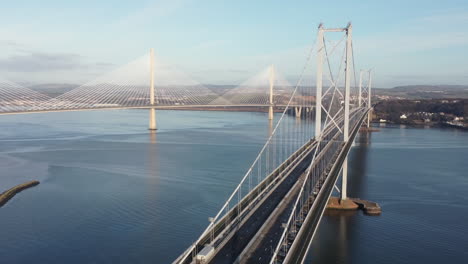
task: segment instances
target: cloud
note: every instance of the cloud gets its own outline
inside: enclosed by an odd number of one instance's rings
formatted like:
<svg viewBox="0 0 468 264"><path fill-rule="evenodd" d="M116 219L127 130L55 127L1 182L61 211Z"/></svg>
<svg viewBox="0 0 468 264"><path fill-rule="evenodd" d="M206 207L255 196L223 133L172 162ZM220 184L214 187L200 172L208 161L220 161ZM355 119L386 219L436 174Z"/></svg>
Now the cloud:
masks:
<svg viewBox="0 0 468 264"><path fill-rule="evenodd" d="M19 43L15 41L9 40L0 40L0 46L15 47L21 47L24 46Z"/></svg>
<svg viewBox="0 0 468 264"><path fill-rule="evenodd" d="M60 70L66 70L79 68L82 66L80 60L81 56L74 54L55 54L36 52L29 53L20 55L14 55L4 59L0 59L0 69L5 70L19 72L34 72Z"/></svg>
<svg viewBox="0 0 468 264"><path fill-rule="evenodd" d="M20 55L14 55L0 60L0 70L15 72L42 72L55 71L72 70L93 67L107 67L112 66L112 64L103 62L89 63L84 62L84 57L80 55L71 53L52 53L24 51L23 49Z"/></svg>

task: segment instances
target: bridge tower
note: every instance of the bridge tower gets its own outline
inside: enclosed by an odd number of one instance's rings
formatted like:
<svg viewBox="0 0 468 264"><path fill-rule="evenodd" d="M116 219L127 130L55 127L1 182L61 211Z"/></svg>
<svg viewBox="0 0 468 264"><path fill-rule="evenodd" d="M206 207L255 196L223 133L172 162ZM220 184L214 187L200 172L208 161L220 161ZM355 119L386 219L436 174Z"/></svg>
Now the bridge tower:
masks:
<svg viewBox="0 0 468 264"><path fill-rule="evenodd" d="M345 98L344 121L344 125L343 138L344 142L348 142L349 138L349 125L350 91L351 73L352 55L353 57L352 50L352 26L350 22L346 29L347 38L346 45L346 52L345 75ZM347 185L348 163L348 158L347 155L343 163L342 172L341 200L347 200Z"/></svg>
<svg viewBox="0 0 468 264"><path fill-rule="evenodd" d="M362 80L364 71L362 70L360 70L359 83L358 100L358 106L361 107L362 107Z"/></svg>
<svg viewBox="0 0 468 264"><path fill-rule="evenodd" d="M269 71L269 105L268 118L269 120L273 120L273 108L274 104L273 95L273 91L275 79L274 69L274 65L271 65Z"/></svg>
<svg viewBox="0 0 468 264"><path fill-rule="evenodd" d="M345 82L344 105L344 117L343 140L346 143L349 139L349 123L350 101L351 68L352 64L352 26L349 22L346 28L329 28L325 29L322 24L319 25L317 39L317 58L316 81L316 107L315 130L315 139L320 142L322 130L322 106L323 62L325 53L324 34L326 32L346 32L346 50L345 73ZM348 169L347 164L347 157L343 164L342 173L341 200L347 200L347 173Z"/></svg>
<svg viewBox="0 0 468 264"><path fill-rule="evenodd" d="M372 76L372 70L362 70L360 71L359 84L359 92L358 103L359 107L361 107L365 106L369 108L371 108L372 107L371 102L371 96ZM369 129L371 116L372 114L370 109L367 116L367 123L366 121L367 129L368 127ZM363 78L364 74L367 74L367 85L362 86Z"/></svg>
<svg viewBox="0 0 468 264"><path fill-rule="evenodd" d="M368 72L368 84L367 93L368 99L368 105L367 105L370 109L368 113L367 120L367 128L371 127L370 126L370 121L372 113L371 95L372 79L372 72L370 69Z"/></svg>
<svg viewBox="0 0 468 264"><path fill-rule="evenodd" d="M150 102L151 106L155 106L155 98L154 77L154 50L152 47L150 50ZM156 111L154 107L150 107L149 126L149 130L153 131L157 130L156 117Z"/></svg>
<svg viewBox="0 0 468 264"><path fill-rule="evenodd" d="M322 98L322 84L323 72L322 65L323 67L324 45L324 31L323 24L320 24L318 28L317 39L317 58L316 81L316 105L315 110L316 114L315 123L315 138L318 142L321 136L321 132Z"/></svg>
<svg viewBox="0 0 468 264"><path fill-rule="evenodd" d="M344 137L344 142L347 142L349 138L349 119L350 101L350 97L351 67L352 61L351 63L352 57L352 27L351 23L349 23L346 29L347 38L346 45L346 52L345 75L345 95L344 102L345 106L344 113L344 133L343 131Z"/></svg>

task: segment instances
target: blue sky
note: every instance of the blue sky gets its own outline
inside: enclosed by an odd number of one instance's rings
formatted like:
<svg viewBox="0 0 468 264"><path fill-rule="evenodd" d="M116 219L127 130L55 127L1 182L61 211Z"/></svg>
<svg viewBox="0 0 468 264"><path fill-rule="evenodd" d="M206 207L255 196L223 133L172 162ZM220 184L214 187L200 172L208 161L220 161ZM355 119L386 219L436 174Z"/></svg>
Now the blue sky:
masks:
<svg viewBox="0 0 468 264"><path fill-rule="evenodd" d="M203 83L238 84L272 63L288 78L292 80L299 74L305 61L305 55L315 39L317 25L321 22L330 27L345 26L349 20L353 23L353 34L357 68L373 68L375 72L374 85L380 87L388 87L407 84L468 84L468 1L271 1L210 1L196 0L72 1L26 1L22 0L8 1L3 0L0 12L0 77L19 82L43 83L60 82L80 84L95 78L146 53L150 47L154 47L157 54Z"/></svg>

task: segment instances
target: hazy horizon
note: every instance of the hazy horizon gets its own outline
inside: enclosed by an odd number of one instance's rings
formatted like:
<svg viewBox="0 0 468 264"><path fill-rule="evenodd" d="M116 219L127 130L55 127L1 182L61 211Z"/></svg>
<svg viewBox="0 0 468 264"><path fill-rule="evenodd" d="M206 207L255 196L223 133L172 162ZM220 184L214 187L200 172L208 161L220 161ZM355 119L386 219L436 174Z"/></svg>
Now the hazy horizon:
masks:
<svg viewBox="0 0 468 264"><path fill-rule="evenodd" d="M0 56L0 77L18 83L86 83L147 53L153 47L157 55L201 83L222 85L241 83L272 63L292 82L297 79L305 62L307 54L314 42L318 24L323 21L325 27L345 27L349 20L353 23L353 39L357 70L373 68L375 76L373 86L387 88L404 85L419 85L423 83L434 85L468 85L468 31L468 2L455 0L446 2L400 1L385 3L372 1L323 3L314 3L306 1L285 4L266 1L238 1L230 3L220 3L216 1L168 0L142 0L127 2L106 3L87 0L74 3L48 0L40 1L5 2L2 7L0 19L2 23L0 45L2 52ZM315 75L313 66L308 74Z"/></svg>
<svg viewBox="0 0 468 264"><path fill-rule="evenodd" d="M423 83L419 84L413 84L401 85L389 87L371 87L374 89L390 89L404 87L441 87L447 89L463 89L468 88L468 84L426 84ZM40 87L38 88L46 87L53 88L49 86L54 86L58 89L68 86L69 87L73 86L74 87L78 87L84 84L70 83L59 83L61 82L53 83L44 83L18 82L17 84L21 85L25 87ZM242 83L233 84L235 83L229 84L203 83L201 83L201 85L218 87L225 86L230 86L235 87L240 85ZM291 86L295 86L295 83L291 82ZM314 85L309 87L315 87Z"/></svg>

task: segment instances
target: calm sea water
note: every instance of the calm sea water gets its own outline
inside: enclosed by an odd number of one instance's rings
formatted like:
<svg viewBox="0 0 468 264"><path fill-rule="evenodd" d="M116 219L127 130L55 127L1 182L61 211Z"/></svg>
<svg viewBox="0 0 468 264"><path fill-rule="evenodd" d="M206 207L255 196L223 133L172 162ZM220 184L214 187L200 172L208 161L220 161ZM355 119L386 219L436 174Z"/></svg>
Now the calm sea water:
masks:
<svg viewBox="0 0 468 264"><path fill-rule="evenodd" d="M40 179L40 185L19 194L0 210L0 263L170 263L197 237L237 183L265 141L268 134L268 122L264 113L172 111L158 111L158 124L161 129L154 135L147 131L148 111L128 110L37 114L31 115L0 116L0 191L30 179ZM383 208L383 215L376 217L365 216L361 212L325 216L310 251L310 261L314 263L438 263L445 261L461 263L468 259L468 199L465 194L468 189L468 133L449 129L415 129L395 128L384 128L368 137L362 135L350 155L349 195L379 202Z"/></svg>

